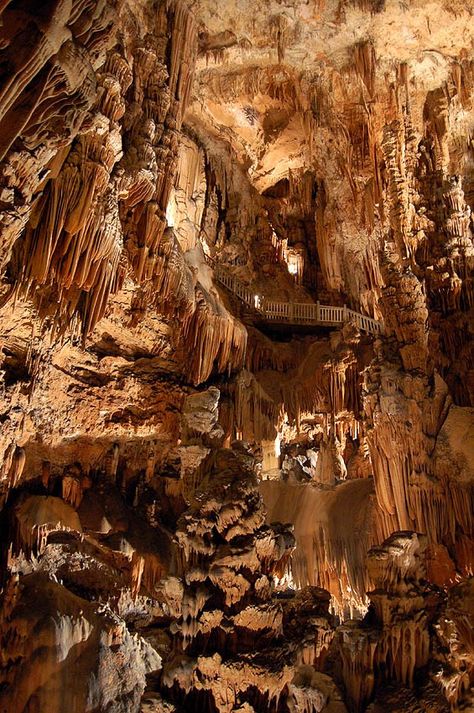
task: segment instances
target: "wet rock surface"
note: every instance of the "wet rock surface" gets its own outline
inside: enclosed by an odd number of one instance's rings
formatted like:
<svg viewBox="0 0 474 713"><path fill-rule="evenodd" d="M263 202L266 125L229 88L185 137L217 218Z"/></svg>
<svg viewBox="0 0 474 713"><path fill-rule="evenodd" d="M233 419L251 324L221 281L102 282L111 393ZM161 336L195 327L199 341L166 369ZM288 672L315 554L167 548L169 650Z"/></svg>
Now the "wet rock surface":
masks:
<svg viewBox="0 0 474 713"><path fill-rule="evenodd" d="M313 2L173 0L0 0L0 712L5 713L380 713L469 711L474 707L473 268L474 5L463 0L317 0ZM297 314L326 308L326 321L307 321ZM376 321L379 330L362 329L354 314Z"/></svg>

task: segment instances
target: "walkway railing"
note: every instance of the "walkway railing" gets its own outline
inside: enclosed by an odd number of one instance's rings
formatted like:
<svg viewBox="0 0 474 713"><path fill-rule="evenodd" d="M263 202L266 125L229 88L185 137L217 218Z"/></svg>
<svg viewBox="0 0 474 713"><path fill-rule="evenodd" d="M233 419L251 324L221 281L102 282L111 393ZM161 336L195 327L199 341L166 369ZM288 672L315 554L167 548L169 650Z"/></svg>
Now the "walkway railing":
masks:
<svg viewBox="0 0 474 713"><path fill-rule="evenodd" d="M321 325L336 326L351 321L355 323L360 330L377 335L383 333L383 323L370 317L361 314L346 307L322 305L318 302L312 303L281 302L266 299L253 291L220 265L209 259L209 264L214 268L214 275L217 280L244 303L254 310L262 317L270 322L309 325Z"/></svg>

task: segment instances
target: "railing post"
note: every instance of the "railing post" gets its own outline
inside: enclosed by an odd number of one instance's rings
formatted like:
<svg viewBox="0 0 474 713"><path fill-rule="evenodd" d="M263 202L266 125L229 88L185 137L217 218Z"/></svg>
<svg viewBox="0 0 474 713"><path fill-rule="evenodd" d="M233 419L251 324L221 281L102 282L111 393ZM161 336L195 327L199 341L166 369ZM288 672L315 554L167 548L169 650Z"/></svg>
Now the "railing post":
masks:
<svg viewBox="0 0 474 713"><path fill-rule="evenodd" d="M345 304L343 308L332 306L321 306L319 299L315 304L284 302L267 302L263 296L259 299L259 307L255 303L256 295L237 279L225 271L219 264L215 262L214 276L218 281L235 294L244 302L255 309L268 318L292 322L303 321L315 319L316 323L322 324L334 321L338 322L342 312L342 318L345 323L351 314L359 328L372 334L381 335L385 334L384 323L351 310ZM324 312L325 319L321 320Z"/></svg>

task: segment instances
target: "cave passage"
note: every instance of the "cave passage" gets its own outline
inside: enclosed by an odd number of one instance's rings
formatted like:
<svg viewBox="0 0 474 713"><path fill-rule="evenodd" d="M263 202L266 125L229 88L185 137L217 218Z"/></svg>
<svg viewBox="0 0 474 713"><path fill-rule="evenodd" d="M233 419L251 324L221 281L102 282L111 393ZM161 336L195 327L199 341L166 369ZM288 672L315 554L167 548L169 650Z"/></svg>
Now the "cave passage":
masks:
<svg viewBox="0 0 474 713"><path fill-rule="evenodd" d="M474 0L164 0L0 0L0 713L468 713L474 705Z"/></svg>

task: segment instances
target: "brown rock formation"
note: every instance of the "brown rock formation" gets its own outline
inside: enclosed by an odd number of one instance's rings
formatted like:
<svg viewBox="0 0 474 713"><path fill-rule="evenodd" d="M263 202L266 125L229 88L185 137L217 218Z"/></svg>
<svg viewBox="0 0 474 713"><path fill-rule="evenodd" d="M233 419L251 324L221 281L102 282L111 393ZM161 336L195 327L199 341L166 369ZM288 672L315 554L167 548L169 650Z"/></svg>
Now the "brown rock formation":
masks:
<svg viewBox="0 0 474 713"><path fill-rule="evenodd" d="M468 712L474 705L474 449L473 269L474 265L474 6L470 0L358 0L185 2L180 0L0 0L0 713L216 713Z"/></svg>

